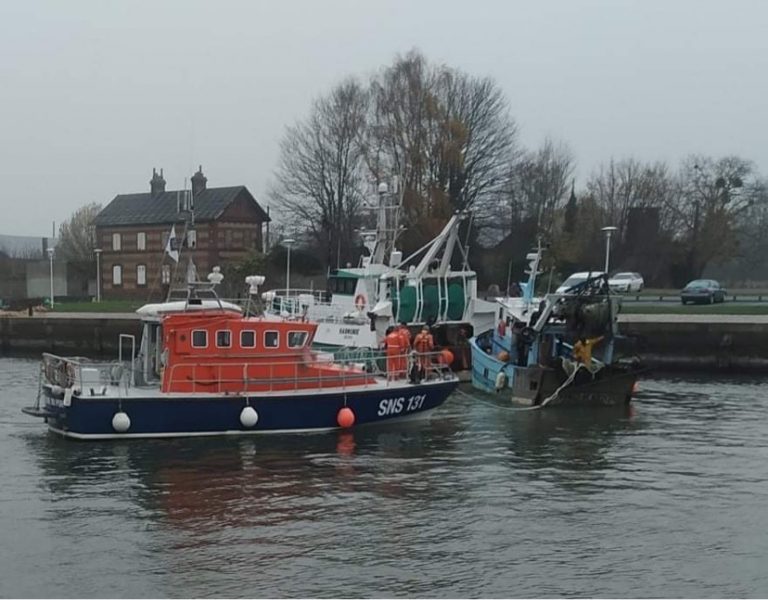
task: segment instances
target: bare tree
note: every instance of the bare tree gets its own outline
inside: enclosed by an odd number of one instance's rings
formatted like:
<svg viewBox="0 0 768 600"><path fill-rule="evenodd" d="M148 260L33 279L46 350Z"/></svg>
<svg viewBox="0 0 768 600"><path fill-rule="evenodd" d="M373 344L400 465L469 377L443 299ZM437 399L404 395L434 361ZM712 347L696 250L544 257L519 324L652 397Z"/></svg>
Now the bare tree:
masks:
<svg viewBox="0 0 768 600"><path fill-rule="evenodd" d="M90 262L93 258L93 250L96 246L96 236L94 221L101 209L101 205L97 203L92 203L78 208L69 219L62 223L59 229L59 239L57 245L57 251L61 257L73 262Z"/></svg>
<svg viewBox="0 0 768 600"><path fill-rule="evenodd" d="M693 155L683 161L679 176L679 195L670 210L674 217L679 232L678 237L687 249L687 268L689 277L699 277L707 265L714 260L725 260L735 255L738 249L738 234L743 225L742 217L750 210L754 210L766 200L761 183L758 179L753 163L740 157L730 156L718 159Z"/></svg>
<svg viewBox="0 0 768 600"><path fill-rule="evenodd" d="M675 221L668 208L675 203L678 190L666 164L662 162L644 163L632 158L616 161L612 158L608 163L600 166L598 170L591 175L586 186L589 193L603 212L605 220L604 224L618 227L615 238L618 244L625 240L631 210L637 208L655 208L659 210L661 228L668 231Z"/></svg>
<svg viewBox="0 0 768 600"><path fill-rule="evenodd" d="M368 97L366 92L355 79L348 79L334 88L329 95L316 100L308 118L287 129L281 144L281 152L276 173L276 182L269 195L285 219L299 228L307 228L322 250L327 266L350 258L355 244L354 232L362 200L364 176L361 170L364 166L361 139L365 126Z"/></svg>
<svg viewBox="0 0 768 600"><path fill-rule="evenodd" d="M539 234L551 237L555 231L557 212L564 204L568 194L575 163L572 152L565 143L557 143L547 138L538 150L527 153L512 165L508 191L508 202L516 221L534 221Z"/></svg>
<svg viewBox="0 0 768 600"><path fill-rule="evenodd" d="M389 172L401 176L406 217L414 244L419 244L436 232L454 210L469 208L479 208L492 202L503 187L508 175L507 167L517 149L516 126L510 115L503 93L491 79L473 77L444 65L432 66L421 53L413 51L404 57L400 57L371 81L372 104L367 149L368 163L375 178L380 179Z"/></svg>

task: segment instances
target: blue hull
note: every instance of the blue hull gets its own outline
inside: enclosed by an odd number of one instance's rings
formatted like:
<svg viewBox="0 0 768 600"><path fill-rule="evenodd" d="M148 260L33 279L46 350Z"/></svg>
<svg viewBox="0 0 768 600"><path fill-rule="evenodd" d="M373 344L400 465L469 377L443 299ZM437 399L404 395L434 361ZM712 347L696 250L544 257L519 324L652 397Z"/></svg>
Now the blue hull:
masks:
<svg viewBox="0 0 768 600"><path fill-rule="evenodd" d="M355 426L413 416L429 411L441 405L459 384L456 380L417 384L381 389L323 393L308 393L304 395L198 396L168 396L116 398L86 397L73 396L68 407L63 400L47 393L45 408L46 420L52 430L65 436L84 439L109 439L125 437L170 437L227 434L250 434L264 432L325 430L338 428L337 417L339 410L347 405L355 413ZM116 412L124 412L130 419L130 426L124 434L116 432L111 422ZM258 413L258 420L254 427L245 427L240 420L241 411L247 406L252 407Z"/></svg>
<svg viewBox="0 0 768 600"><path fill-rule="evenodd" d="M571 405L613 406L627 404L631 399L638 373L632 370L614 366L606 366L593 376L583 371L568 385L561 388L566 379L565 373L558 369L552 368L546 369L517 366L509 362L503 362L492 354L499 349L494 339L491 344L491 355L482 349L478 343L478 338L483 338L486 345L493 334L485 333L470 340L472 356L472 386L486 392L502 394L511 400L526 405L534 406L544 403L548 406ZM503 384L502 389L497 389L498 382ZM499 382L499 373L505 374ZM523 385L515 385L520 379ZM531 384L531 380L535 381L535 386Z"/></svg>

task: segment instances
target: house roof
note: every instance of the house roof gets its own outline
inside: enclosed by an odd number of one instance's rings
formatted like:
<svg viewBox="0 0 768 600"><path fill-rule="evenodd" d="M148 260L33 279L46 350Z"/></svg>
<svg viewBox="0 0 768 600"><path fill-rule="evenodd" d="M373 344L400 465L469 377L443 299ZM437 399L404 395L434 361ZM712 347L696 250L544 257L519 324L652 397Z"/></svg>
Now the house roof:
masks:
<svg viewBox="0 0 768 600"><path fill-rule="evenodd" d="M157 194L143 193L117 195L96 217L94 225L101 226L139 225L150 224L169 224L183 220L182 214L178 210L179 199L183 198L184 191L166 191ZM198 193L194 198L194 206L195 220L200 222L214 220L221 216L228 206L243 193L255 206L262 220L267 223L270 219L267 214L244 186L208 188Z"/></svg>

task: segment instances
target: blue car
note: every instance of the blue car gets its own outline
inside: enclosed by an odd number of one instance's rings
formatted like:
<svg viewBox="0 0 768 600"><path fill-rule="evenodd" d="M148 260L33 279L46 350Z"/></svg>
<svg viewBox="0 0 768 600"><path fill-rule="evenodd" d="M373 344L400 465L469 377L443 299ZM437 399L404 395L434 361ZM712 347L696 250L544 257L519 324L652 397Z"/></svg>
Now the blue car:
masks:
<svg viewBox="0 0 768 600"><path fill-rule="evenodd" d="M708 279L698 279L690 282L685 286L681 292L681 301L684 306L687 302L711 304L718 302L724 302L727 292L717 281Z"/></svg>

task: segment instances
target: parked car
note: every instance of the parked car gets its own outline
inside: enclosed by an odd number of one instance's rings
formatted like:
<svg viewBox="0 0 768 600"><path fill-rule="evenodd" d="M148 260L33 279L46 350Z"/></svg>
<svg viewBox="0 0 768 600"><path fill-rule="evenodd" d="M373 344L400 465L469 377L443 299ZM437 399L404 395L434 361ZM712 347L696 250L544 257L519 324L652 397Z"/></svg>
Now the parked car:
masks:
<svg viewBox="0 0 768 600"><path fill-rule="evenodd" d="M644 286L644 282L643 278L639 273L633 272L620 272L609 278L608 284L612 292L621 293L625 293L640 292Z"/></svg>
<svg viewBox="0 0 768 600"><path fill-rule="evenodd" d="M682 304L699 302L711 304L717 302L724 302L728 291L716 281L709 279L698 279L690 282L685 286L681 292L681 298Z"/></svg>
<svg viewBox="0 0 768 600"><path fill-rule="evenodd" d="M569 277L556 289L555 293L565 293L568 289L585 281L588 279L602 276L605 273L601 271L591 271L589 272L584 272L574 273Z"/></svg>

